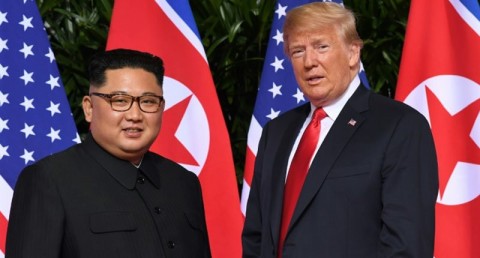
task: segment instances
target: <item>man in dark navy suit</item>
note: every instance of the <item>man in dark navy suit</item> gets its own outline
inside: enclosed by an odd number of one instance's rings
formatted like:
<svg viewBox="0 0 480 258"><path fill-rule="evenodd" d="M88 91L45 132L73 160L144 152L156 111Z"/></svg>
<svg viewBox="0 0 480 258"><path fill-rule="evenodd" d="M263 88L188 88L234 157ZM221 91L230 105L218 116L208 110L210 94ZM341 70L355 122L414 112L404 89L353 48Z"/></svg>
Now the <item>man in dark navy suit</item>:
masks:
<svg viewBox="0 0 480 258"><path fill-rule="evenodd" d="M358 77L362 41L356 32L354 13L338 4L315 2L291 10L287 15L283 32L285 52L290 59L298 85L310 102L286 113L271 121L264 127L257 154L242 240L244 257L318 257L335 258L346 257L361 258L384 257L433 257L435 214L435 206L438 189L437 162L433 139L428 122L421 114L404 104L368 91L361 83Z"/></svg>

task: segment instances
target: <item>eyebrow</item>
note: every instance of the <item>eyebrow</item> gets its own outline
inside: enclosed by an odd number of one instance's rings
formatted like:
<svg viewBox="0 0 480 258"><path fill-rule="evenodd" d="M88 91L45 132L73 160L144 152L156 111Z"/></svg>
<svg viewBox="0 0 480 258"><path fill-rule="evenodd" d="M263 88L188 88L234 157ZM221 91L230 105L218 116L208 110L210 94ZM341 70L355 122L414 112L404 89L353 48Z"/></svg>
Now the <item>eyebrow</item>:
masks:
<svg viewBox="0 0 480 258"><path fill-rule="evenodd" d="M110 94L120 94L131 95L131 94L125 91L114 91L109 93ZM157 93L151 92L144 92L139 96L152 95L157 95Z"/></svg>

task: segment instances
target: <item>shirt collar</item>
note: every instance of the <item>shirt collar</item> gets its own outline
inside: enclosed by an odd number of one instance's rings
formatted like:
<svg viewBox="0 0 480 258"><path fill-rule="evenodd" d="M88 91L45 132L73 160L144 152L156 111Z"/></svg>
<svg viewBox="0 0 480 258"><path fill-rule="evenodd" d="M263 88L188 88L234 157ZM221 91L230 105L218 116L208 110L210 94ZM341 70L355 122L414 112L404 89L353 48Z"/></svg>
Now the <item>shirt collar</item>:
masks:
<svg viewBox="0 0 480 258"><path fill-rule="evenodd" d="M160 181L159 168L155 165L160 163L155 162L153 157L156 155L150 152L147 152L144 157L139 169L149 180L157 189L158 187L159 189L161 180Z"/></svg>
<svg viewBox="0 0 480 258"><path fill-rule="evenodd" d="M138 169L128 161L117 158L105 150L99 145L98 145L90 134L84 142L88 152L116 181L126 188L131 190L135 188L139 170L143 172L143 173L154 186L158 188L160 181L158 174L156 173L157 169L154 164L149 152L145 156L141 164L139 169Z"/></svg>
<svg viewBox="0 0 480 258"><path fill-rule="evenodd" d="M338 116L345 105L346 103L360 85L360 79L358 75L358 73L353 79L348 86L346 91L335 101L329 105L325 106L322 107L330 119L331 118L334 122ZM317 108L311 104L311 113Z"/></svg>

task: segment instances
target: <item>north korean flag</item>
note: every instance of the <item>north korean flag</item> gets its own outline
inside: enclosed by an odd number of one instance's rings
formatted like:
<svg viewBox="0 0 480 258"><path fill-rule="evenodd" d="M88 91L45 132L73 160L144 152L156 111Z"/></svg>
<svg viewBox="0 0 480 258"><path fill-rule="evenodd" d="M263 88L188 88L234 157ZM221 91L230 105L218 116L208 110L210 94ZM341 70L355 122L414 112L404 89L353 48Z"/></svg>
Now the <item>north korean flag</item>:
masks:
<svg viewBox="0 0 480 258"><path fill-rule="evenodd" d="M480 91L480 8L477 0L440 0L436 1L412 0L410 10L396 95L396 99L403 101L419 110L429 120L434 137L439 165L439 189L436 210L435 258L463 257L480 257L480 218Z"/></svg>
<svg viewBox="0 0 480 258"><path fill-rule="evenodd" d="M165 67L164 94L166 103L161 132L151 150L169 158L179 163L189 170L197 174L201 182L206 214L207 225L211 249L213 257L241 257L241 233L243 222L230 142L205 53L189 4L187 0L135 0L115 0L107 47L108 49L119 48L135 49L155 54L164 60Z"/></svg>

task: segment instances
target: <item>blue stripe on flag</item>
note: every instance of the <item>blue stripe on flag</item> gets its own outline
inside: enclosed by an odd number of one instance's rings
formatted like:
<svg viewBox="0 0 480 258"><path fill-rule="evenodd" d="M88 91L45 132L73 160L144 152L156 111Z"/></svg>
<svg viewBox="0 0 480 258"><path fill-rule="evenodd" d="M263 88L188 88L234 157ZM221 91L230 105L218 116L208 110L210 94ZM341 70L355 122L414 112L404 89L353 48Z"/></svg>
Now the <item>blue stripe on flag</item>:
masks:
<svg viewBox="0 0 480 258"><path fill-rule="evenodd" d="M188 0L165 0L184 21L196 35L198 39L200 39L200 35L195 22Z"/></svg>

